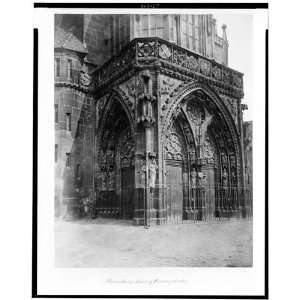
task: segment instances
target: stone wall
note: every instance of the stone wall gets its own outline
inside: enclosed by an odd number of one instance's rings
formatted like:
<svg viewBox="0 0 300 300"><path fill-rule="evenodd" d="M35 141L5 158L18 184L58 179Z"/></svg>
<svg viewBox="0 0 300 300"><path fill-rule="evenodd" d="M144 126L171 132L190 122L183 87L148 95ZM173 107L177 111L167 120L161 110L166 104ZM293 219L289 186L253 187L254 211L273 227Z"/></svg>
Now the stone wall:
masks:
<svg viewBox="0 0 300 300"><path fill-rule="evenodd" d="M84 30L83 41L86 46L88 51L87 60L97 65L101 65L106 61L112 56L113 45L112 32L113 28L112 19L112 15L84 15Z"/></svg>
<svg viewBox="0 0 300 300"><path fill-rule="evenodd" d="M72 202L72 206L80 205L80 199L92 195L93 183L93 133L94 104L93 100L87 93L87 89L82 86L81 73L87 68L83 63L82 55L73 51L58 49L55 52L55 59L60 61L56 61L55 72L54 109L55 117L55 206L56 216L66 216L69 212L66 211L67 203ZM68 64L69 59L72 61L72 75L69 77ZM56 71L56 67L60 69L59 74Z"/></svg>

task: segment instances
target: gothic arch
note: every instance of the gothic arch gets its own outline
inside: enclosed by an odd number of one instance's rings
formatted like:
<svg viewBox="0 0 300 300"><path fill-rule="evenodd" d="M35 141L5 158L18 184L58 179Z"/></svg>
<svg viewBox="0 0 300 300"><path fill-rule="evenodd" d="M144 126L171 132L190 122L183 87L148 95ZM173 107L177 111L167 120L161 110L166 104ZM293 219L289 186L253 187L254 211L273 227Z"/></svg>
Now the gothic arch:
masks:
<svg viewBox="0 0 300 300"><path fill-rule="evenodd" d="M128 195L132 195L131 191L134 184L134 167L133 156L135 144L134 138L134 128L133 119L123 94L114 89L101 99L103 106L101 109L96 108L99 115L98 127L96 135L95 174L96 204L99 213L104 216L115 216L127 218L132 218L133 211L132 204Z"/></svg>
<svg viewBox="0 0 300 300"><path fill-rule="evenodd" d="M206 84L198 82L194 82L185 86L175 94L172 103L166 113L162 123L162 133L164 137L167 133L173 118L179 114L181 110L181 105L185 98L199 90L211 100L218 110L225 123L228 128L230 135L234 145L234 151L236 155L237 161L237 165L239 177L238 181L242 184L243 179L243 175L240 167L242 164L242 160L241 156L242 152L241 145L238 132L236 126L232 117L228 109L216 92L212 88Z"/></svg>
<svg viewBox="0 0 300 300"><path fill-rule="evenodd" d="M135 128L134 123L134 119L132 105L127 104L130 103L127 98L129 98L127 96L121 89L117 88L113 88L107 93L108 97L106 98L108 98L104 104L103 110L101 114L101 116L99 116L99 121L97 125L97 136L103 129L103 127L107 119L107 117L113 105L116 101L121 105L124 111L125 112L129 122L132 134L134 133Z"/></svg>

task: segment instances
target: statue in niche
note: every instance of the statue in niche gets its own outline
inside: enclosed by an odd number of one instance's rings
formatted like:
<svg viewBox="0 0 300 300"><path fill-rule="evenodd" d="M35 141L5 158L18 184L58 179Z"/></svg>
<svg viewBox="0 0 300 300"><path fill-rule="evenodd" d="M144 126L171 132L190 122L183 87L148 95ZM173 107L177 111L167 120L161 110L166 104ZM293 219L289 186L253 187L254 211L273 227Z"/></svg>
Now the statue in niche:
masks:
<svg viewBox="0 0 300 300"><path fill-rule="evenodd" d="M228 183L228 174L226 168L223 169L222 179L222 183L223 187L227 187Z"/></svg>
<svg viewBox="0 0 300 300"><path fill-rule="evenodd" d="M109 171L107 174L107 184L108 190L113 190L114 188L114 173L113 171Z"/></svg>
<svg viewBox="0 0 300 300"><path fill-rule="evenodd" d="M106 161L108 165L114 165L114 151L110 149L108 149L106 153Z"/></svg>
<svg viewBox="0 0 300 300"><path fill-rule="evenodd" d="M145 182L146 176L145 177L146 171L146 165L143 163L139 172L139 175L140 185L145 186Z"/></svg>
<svg viewBox="0 0 300 300"><path fill-rule="evenodd" d="M236 176L235 172L232 172L231 176L232 180L232 182L235 186L236 182Z"/></svg>
<svg viewBox="0 0 300 300"><path fill-rule="evenodd" d="M133 77L126 85L127 90L128 92L128 96L130 97L134 97L135 95L135 77Z"/></svg>
<svg viewBox="0 0 300 300"><path fill-rule="evenodd" d="M191 172L191 187L192 189L196 189L196 180L197 174L195 168L193 168Z"/></svg>
<svg viewBox="0 0 300 300"><path fill-rule="evenodd" d="M152 192L155 187L156 176L156 172L158 168L158 167L154 158L150 160L149 165L149 183L150 191Z"/></svg>
<svg viewBox="0 0 300 300"><path fill-rule="evenodd" d="M214 160L214 150L212 145L209 139L207 137L206 140L205 139L204 144L201 144L200 151L200 158L202 159L206 159L210 162L213 162Z"/></svg>
<svg viewBox="0 0 300 300"><path fill-rule="evenodd" d="M227 158L225 152L221 152L221 160L223 164L227 164Z"/></svg>
<svg viewBox="0 0 300 300"><path fill-rule="evenodd" d="M99 175L100 179L99 177L100 187L100 189L104 191L105 189L106 191L106 180L105 175L102 171Z"/></svg>
<svg viewBox="0 0 300 300"><path fill-rule="evenodd" d="M207 177L205 173L204 175L204 173L200 171L199 173L198 171L198 178L199 186L202 188L206 185L207 181Z"/></svg>

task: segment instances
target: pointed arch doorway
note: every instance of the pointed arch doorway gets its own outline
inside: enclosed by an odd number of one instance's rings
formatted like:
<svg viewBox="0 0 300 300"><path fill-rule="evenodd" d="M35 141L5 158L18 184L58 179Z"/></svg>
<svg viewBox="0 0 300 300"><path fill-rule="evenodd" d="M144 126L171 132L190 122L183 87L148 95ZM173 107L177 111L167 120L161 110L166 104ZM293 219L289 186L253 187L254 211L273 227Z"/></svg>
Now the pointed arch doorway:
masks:
<svg viewBox="0 0 300 300"><path fill-rule="evenodd" d="M166 219L166 223L181 223L183 219L184 213L184 199L186 195L187 191L188 184L187 179L188 161L186 153L187 153L187 149L185 139L177 119L173 124L167 139L164 146L165 176L165 182L166 190L165 197Z"/></svg>
<svg viewBox="0 0 300 300"><path fill-rule="evenodd" d="M224 218L239 217L242 203L238 183L240 159L235 141L224 114L211 98L202 91L196 91L185 96L174 110L171 118L164 132L164 162L166 191L165 198L166 222L171 223L185 221L206 221Z"/></svg>
<svg viewBox="0 0 300 300"><path fill-rule="evenodd" d="M105 108L102 116L99 122L97 137L97 158L95 182L96 192L96 206L97 214L104 217L126 219L133 219L134 211L134 197L135 175L134 161L135 143L133 137L133 133L130 120L126 112L118 99L115 97L110 99Z"/></svg>

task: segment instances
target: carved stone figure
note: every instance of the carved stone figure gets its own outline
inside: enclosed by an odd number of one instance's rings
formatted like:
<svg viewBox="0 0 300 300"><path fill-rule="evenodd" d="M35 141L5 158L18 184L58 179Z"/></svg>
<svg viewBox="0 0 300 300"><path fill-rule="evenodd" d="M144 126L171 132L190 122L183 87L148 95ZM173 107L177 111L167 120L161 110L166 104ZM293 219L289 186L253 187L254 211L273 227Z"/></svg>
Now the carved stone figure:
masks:
<svg viewBox="0 0 300 300"><path fill-rule="evenodd" d="M199 57L198 62L199 66L200 70L199 69L200 73L201 73L206 76L209 76L211 72L211 66L210 62L207 61L207 60L200 58Z"/></svg>
<svg viewBox="0 0 300 300"><path fill-rule="evenodd" d="M134 76L131 80L126 83L127 92L128 96L133 97L135 96L135 90L136 92L135 85L135 78Z"/></svg>
<svg viewBox="0 0 300 300"><path fill-rule="evenodd" d="M113 190L114 188L114 179L115 175L113 171L109 171L107 174L107 186L108 190Z"/></svg>
<svg viewBox="0 0 300 300"><path fill-rule="evenodd" d="M228 184L228 174L226 168L223 169L222 179L222 183L225 188Z"/></svg>
<svg viewBox="0 0 300 300"><path fill-rule="evenodd" d="M175 81L172 79L168 77L162 77L161 82L161 94L169 94L171 90L172 90L175 85Z"/></svg>
<svg viewBox="0 0 300 300"><path fill-rule="evenodd" d="M102 172L101 171L99 175L100 177L99 181L100 185L100 189L104 191L106 190L106 177L105 179L106 175L105 177L106 174Z"/></svg>
<svg viewBox="0 0 300 300"><path fill-rule="evenodd" d="M198 179L199 185L200 187L204 187L207 182L207 177L205 173L204 175L204 173L200 171L199 173L198 171Z"/></svg>
<svg viewBox="0 0 300 300"><path fill-rule="evenodd" d="M218 80L221 80L221 69L219 67L215 66L214 68L213 66L212 73L213 77Z"/></svg>
<svg viewBox="0 0 300 300"><path fill-rule="evenodd" d="M196 182L197 174L195 168L193 168L191 172L191 187L192 189L196 189Z"/></svg>
<svg viewBox="0 0 300 300"><path fill-rule="evenodd" d="M152 188L150 189L155 188L156 174L156 170L157 172L158 167L155 160L156 159L152 159L149 163L149 187Z"/></svg>
<svg viewBox="0 0 300 300"><path fill-rule="evenodd" d="M146 172L146 165L143 163L139 172L138 171L139 175L139 181L140 185L145 186Z"/></svg>
<svg viewBox="0 0 300 300"><path fill-rule="evenodd" d="M209 139L207 138L201 146L200 151L200 158L205 159L210 163L214 161L214 149Z"/></svg>

